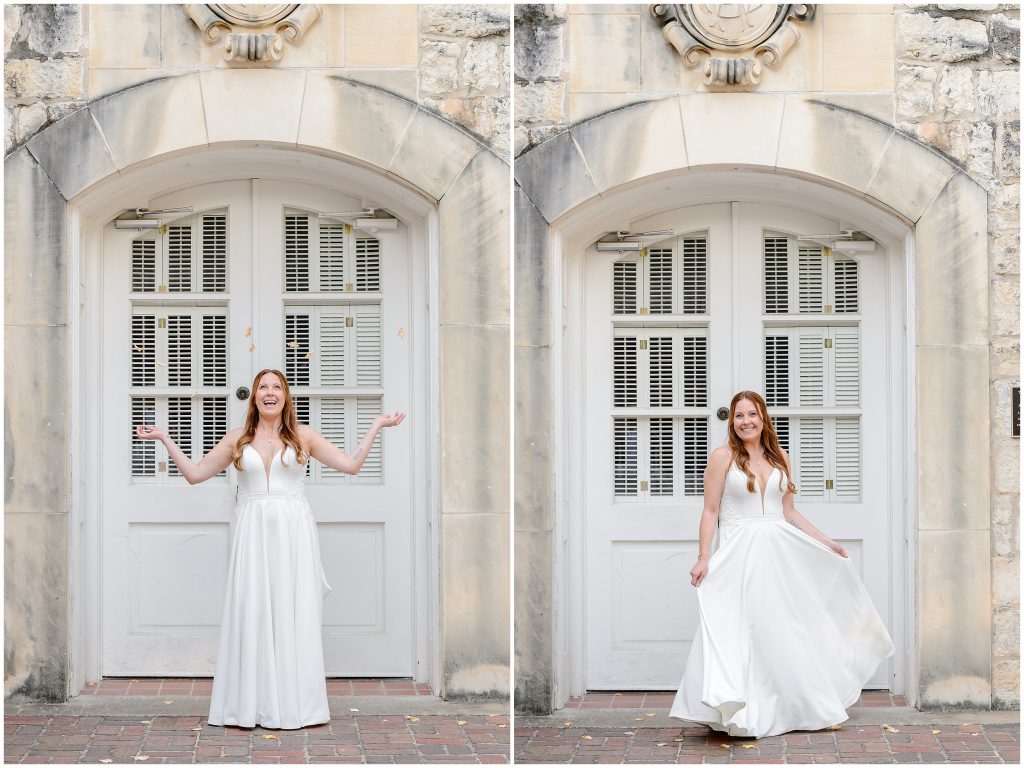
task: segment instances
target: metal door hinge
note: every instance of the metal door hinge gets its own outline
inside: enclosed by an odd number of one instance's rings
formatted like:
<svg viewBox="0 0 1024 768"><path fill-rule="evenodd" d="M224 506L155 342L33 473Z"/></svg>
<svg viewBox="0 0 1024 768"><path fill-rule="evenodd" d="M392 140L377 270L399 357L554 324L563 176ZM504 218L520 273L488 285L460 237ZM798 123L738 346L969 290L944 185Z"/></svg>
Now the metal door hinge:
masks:
<svg viewBox="0 0 1024 768"><path fill-rule="evenodd" d="M160 317L162 318L158 318L158 328L166 328L167 326L167 318Z"/></svg>
<svg viewBox="0 0 1024 768"><path fill-rule="evenodd" d="M641 307L639 310L639 314L644 315L650 314L649 313L649 309L645 307Z"/></svg>
<svg viewBox="0 0 1024 768"><path fill-rule="evenodd" d="M158 285L157 291L161 293L165 293L169 291L167 285L160 284L162 285Z"/></svg>
<svg viewBox="0 0 1024 768"><path fill-rule="evenodd" d="M649 482L645 480L641 480L643 481L640 481L640 488L641 492L647 492L648 490Z"/></svg>
<svg viewBox="0 0 1024 768"><path fill-rule="evenodd" d="M348 292L352 292L353 290L353 284L351 283L346 283L345 286L345 291Z"/></svg>
<svg viewBox="0 0 1024 768"><path fill-rule="evenodd" d="M825 338L824 341L824 347L827 348L832 348L832 341L834 341L830 338Z"/></svg>
<svg viewBox="0 0 1024 768"><path fill-rule="evenodd" d="M353 327L354 325L354 318L352 317L346 317L346 323L345 321L346 327Z"/></svg>
<svg viewBox="0 0 1024 768"><path fill-rule="evenodd" d="M639 340L639 348L642 350L646 350L648 347L648 342L646 339L643 339Z"/></svg>
<svg viewBox="0 0 1024 768"><path fill-rule="evenodd" d="M162 461L158 463L158 472L162 473L166 473L167 471L167 463L166 461Z"/></svg>
<svg viewBox="0 0 1024 768"><path fill-rule="evenodd" d="M824 313L832 313L833 309L832 305L828 304L827 304L825 305L824 306Z"/></svg>
<svg viewBox="0 0 1024 768"><path fill-rule="evenodd" d="M833 490L834 486L834 481L831 479L827 479L825 482L825 486L826 490Z"/></svg>

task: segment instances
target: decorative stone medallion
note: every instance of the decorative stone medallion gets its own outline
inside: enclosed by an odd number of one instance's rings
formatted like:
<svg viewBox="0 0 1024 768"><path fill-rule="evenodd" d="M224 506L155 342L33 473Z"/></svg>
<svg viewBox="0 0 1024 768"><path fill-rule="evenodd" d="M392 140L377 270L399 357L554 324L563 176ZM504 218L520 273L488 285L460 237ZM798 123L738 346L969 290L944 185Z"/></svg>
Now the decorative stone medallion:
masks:
<svg viewBox="0 0 1024 768"><path fill-rule="evenodd" d="M271 62L280 60L283 56L284 40L296 41L322 16L322 7L317 4L185 4L183 8L184 12L198 27L207 43L224 42L224 59L229 62Z"/></svg>
<svg viewBox="0 0 1024 768"><path fill-rule="evenodd" d="M815 10L814 4L658 4L651 6L651 14L663 24L663 35L677 50L687 66L696 67L704 60L704 81L708 86L759 85L764 66L776 65L800 38L799 23L812 21ZM715 55L716 50L729 54L725 56Z"/></svg>

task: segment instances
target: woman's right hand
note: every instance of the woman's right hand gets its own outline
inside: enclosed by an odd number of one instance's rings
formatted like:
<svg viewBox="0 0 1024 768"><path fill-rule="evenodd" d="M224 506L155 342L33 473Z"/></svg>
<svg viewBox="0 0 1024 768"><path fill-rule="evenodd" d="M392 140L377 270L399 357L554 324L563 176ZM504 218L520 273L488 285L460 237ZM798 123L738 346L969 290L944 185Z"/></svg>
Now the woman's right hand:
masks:
<svg viewBox="0 0 1024 768"><path fill-rule="evenodd" d="M692 586L699 587L706 575L708 570L708 559L704 556L700 556L690 572Z"/></svg>
<svg viewBox="0 0 1024 768"><path fill-rule="evenodd" d="M156 425L137 425L135 429L136 435L140 440L163 440L167 435L165 430Z"/></svg>

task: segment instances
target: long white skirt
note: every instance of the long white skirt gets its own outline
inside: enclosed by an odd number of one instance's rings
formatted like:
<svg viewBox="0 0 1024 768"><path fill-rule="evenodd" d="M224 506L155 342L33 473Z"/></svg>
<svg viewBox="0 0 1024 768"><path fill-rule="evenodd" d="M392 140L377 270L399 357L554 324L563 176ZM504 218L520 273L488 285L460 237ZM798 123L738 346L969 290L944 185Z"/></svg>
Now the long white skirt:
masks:
<svg viewBox="0 0 1024 768"><path fill-rule="evenodd" d="M700 624L670 716L701 723L734 736L763 737L795 730L818 730L849 719L845 709L855 703L881 661L894 653L894 646L850 560L842 558L780 517L767 519L751 518L723 527L721 547L711 556L707 575L698 590Z"/></svg>
<svg viewBox="0 0 1024 768"><path fill-rule="evenodd" d="M209 724L293 729L329 721L321 632L323 600L330 588L324 579L314 518L304 495L254 495L237 504L227 589L209 715Z"/></svg>

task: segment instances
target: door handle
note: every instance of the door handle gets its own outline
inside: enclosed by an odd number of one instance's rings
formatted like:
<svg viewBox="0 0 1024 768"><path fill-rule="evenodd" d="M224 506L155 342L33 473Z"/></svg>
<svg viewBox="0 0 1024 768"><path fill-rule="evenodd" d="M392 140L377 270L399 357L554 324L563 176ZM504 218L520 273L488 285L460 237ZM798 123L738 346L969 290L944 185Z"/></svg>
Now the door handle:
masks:
<svg viewBox="0 0 1024 768"><path fill-rule="evenodd" d="M716 411L717 418L721 421L727 421L729 413L729 409L725 407L721 407Z"/></svg>
<svg viewBox="0 0 1024 768"><path fill-rule="evenodd" d="M235 394L238 399L243 401L248 399L250 395L250 389L244 386L242 386L237 389Z"/></svg>

